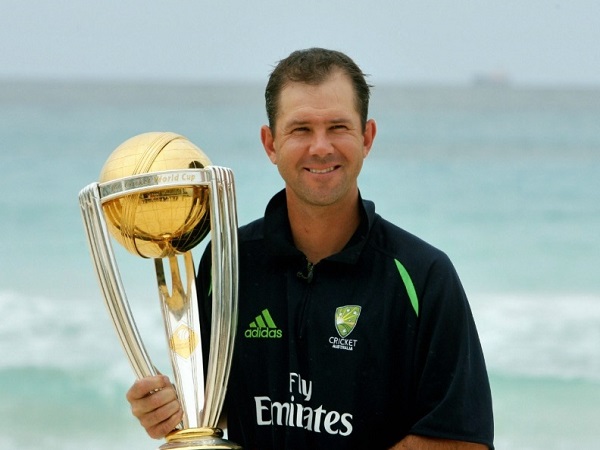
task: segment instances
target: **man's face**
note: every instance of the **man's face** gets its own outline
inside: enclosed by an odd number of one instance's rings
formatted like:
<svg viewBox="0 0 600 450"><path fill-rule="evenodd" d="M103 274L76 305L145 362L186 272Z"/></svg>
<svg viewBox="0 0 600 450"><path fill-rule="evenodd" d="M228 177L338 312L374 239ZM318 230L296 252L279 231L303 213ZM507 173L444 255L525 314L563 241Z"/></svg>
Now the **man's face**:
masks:
<svg viewBox="0 0 600 450"><path fill-rule="evenodd" d="M355 95L351 82L347 76L341 72L337 71L331 74L329 78L319 85L310 85L303 83L291 83L284 87L280 94L276 128L272 130L265 126L261 131L261 137L269 158L277 167L286 184L288 196L293 195L293 199L313 206L328 206L354 197L357 192L357 178L362 167L363 160L370 150L375 134L375 122L369 119L363 133L360 117L355 105Z"/></svg>

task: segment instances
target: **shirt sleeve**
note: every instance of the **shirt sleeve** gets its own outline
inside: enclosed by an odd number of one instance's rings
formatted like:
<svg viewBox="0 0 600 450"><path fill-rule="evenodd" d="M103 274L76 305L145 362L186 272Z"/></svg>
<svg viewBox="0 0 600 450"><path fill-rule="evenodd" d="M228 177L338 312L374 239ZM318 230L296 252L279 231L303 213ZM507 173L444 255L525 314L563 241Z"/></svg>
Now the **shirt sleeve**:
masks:
<svg viewBox="0 0 600 450"><path fill-rule="evenodd" d="M481 443L493 449L493 418L491 392L482 349L470 307L458 276L449 259L443 253L431 266L424 281L420 297L420 321L418 335L418 349L415 366L417 383L416 390L416 421L410 432L414 434L432 437Z"/></svg>

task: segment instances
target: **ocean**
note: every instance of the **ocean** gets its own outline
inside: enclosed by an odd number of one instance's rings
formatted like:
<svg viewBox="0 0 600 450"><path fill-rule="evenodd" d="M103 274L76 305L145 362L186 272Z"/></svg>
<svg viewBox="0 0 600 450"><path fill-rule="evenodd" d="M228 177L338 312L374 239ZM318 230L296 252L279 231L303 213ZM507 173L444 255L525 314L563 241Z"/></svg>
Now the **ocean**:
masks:
<svg viewBox="0 0 600 450"><path fill-rule="evenodd" d="M597 448L600 441L600 132L600 89L539 88L514 86L383 86L374 87L370 114L378 122L378 135L359 180L363 197L374 200L380 214L445 251L456 265L471 303L486 356L493 391L497 448L523 450ZM111 151L128 138L147 131L172 131L185 135L205 151L214 163L235 170L240 224L260 216L270 196L282 187L279 175L262 150L258 129L265 121L261 85L205 85L80 82L5 81L0 83L0 236L0 448L60 450L155 449L163 442L150 439L131 415L124 395L134 378L105 309L88 250L78 204L78 191L95 180ZM119 265L140 332L156 366L169 374L152 263L116 249Z"/></svg>

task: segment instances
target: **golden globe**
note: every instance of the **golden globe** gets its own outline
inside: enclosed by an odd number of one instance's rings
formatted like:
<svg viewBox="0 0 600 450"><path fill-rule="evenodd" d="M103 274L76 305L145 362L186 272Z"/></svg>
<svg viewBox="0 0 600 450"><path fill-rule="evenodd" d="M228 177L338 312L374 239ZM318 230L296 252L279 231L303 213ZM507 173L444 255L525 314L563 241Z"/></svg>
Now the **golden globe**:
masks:
<svg viewBox="0 0 600 450"><path fill-rule="evenodd" d="M207 187L190 184L190 186L167 187L121 196L102 205L107 221L107 226L112 236L132 254L148 258L163 258L184 253L199 243L210 230L209 209L209 193ZM114 150L102 168L99 182L103 183L131 176L172 170L191 169L201 169L212 164L204 152L185 137L172 132L150 132L135 136L125 141ZM177 174L161 173L156 175L164 182L184 181L185 175ZM190 183L194 180L190 175Z"/></svg>

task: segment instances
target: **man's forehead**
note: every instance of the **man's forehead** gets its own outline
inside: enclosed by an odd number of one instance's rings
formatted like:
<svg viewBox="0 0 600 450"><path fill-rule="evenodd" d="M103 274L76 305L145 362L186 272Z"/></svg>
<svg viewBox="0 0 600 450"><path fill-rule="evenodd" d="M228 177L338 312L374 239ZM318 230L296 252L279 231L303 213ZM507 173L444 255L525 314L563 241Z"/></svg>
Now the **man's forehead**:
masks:
<svg viewBox="0 0 600 450"><path fill-rule="evenodd" d="M312 84L301 82L289 82L282 88L279 98L279 108L278 115L285 114L289 108L309 108L322 109L333 108L346 109L351 106L356 111L356 95L350 80L346 75L345 78L331 76L317 84Z"/></svg>

